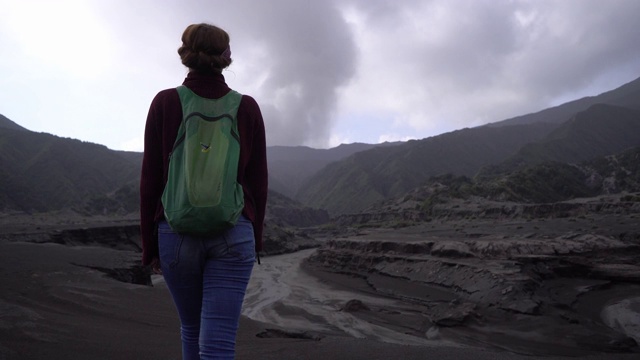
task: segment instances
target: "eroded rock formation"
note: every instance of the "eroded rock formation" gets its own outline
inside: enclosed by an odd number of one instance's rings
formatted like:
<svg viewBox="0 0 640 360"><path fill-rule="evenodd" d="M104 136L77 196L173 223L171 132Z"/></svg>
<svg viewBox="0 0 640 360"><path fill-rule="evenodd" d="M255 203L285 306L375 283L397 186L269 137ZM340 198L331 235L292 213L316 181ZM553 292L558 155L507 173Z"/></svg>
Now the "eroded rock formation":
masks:
<svg viewBox="0 0 640 360"><path fill-rule="evenodd" d="M327 271L361 278L375 292L420 306L420 311L433 326L446 327L496 322L529 321L540 322L541 333L559 331L572 331L571 340L563 339L574 346L592 335L599 339L588 344L591 349L606 351L631 351L636 348L636 343L631 337L607 327L599 316L599 311L585 310L584 301L590 296L601 300L595 307L602 307L623 293L640 293L640 244L637 233L624 233L617 237L583 232L567 232L553 236L532 233L508 236L500 233L434 237L425 234L423 239L404 237L396 232L371 230L362 232L360 236L328 241L307 260L307 266L314 271ZM547 334L550 342L560 341Z"/></svg>

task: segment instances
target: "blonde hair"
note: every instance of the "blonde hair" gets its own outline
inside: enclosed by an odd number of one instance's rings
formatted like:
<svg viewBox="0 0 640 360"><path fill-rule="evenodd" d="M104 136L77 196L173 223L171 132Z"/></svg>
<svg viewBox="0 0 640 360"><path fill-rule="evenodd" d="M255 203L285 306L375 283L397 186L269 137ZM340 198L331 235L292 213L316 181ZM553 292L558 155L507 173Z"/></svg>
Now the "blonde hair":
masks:
<svg viewBox="0 0 640 360"><path fill-rule="evenodd" d="M222 29L213 25L202 23L189 25L182 34L182 45L178 50L182 64L193 70L206 71L221 71L232 63L231 54L229 45L230 39L228 33Z"/></svg>

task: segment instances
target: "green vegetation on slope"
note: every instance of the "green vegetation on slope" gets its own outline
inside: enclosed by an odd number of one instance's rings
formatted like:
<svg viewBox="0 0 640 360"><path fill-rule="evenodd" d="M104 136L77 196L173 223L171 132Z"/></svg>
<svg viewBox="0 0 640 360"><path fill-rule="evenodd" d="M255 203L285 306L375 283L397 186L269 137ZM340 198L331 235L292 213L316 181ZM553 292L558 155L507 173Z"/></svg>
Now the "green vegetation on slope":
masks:
<svg viewBox="0 0 640 360"><path fill-rule="evenodd" d="M463 176L448 175L430 178L423 186L414 190L412 194L421 194L425 210L434 204L445 202L451 199L467 199L472 196L480 197L490 200L523 203L552 203L579 198L626 192L640 192L640 147L636 147L621 153L597 158L577 164L571 164L556 162L548 162L526 166L512 172L489 177L477 177L473 179Z"/></svg>
<svg viewBox="0 0 640 360"><path fill-rule="evenodd" d="M549 133L555 126L547 124L533 124L529 125L498 127L483 127L471 129L465 129L422 140L416 140L390 148L377 148L355 154L340 162L331 164L323 169L302 188L295 198L307 205L326 209L332 214L355 213L380 200L401 195L421 184L429 177L448 173L471 176L484 166L502 161L520 149L524 144L541 139Z"/></svg>
<svg viewBox="0 0 640 360"><path fill-rule="evenodd" d="M502 163L489 166L481 170L478 176L494 176L499 174L512 172L521 167L533 164L554 161L565 163L576 163L611 154L619 153L631 147L640 145L640 111L608 105L599 104L591 107L587 110L579 113L552 132L545 138L540 141L525 145L518 152Z"/></svg>
<svg viewBox="0 0 640 360"><path fill-rule="evenodd" d="M414 141L389 149L380 148L358 153L343 161L326 167L304 187L297 197L300 201L311 206L327 209L332 215L357 213L378 201L403 195L426 181L429 177L446 174L494 178L500 175L519 172L503 179L507 188L527 188L533 193L525 197L534 197L542 201L554 201L565 191L567 196L585 196L589 194L588 189L580 189L575 185L563 190L560 185L553 182L555 178L564 178L572 169L559 164L575 163L623 151L631 147L640 145L640 111L608 105L595 105L558 127L547 124L536 124L466 129L418 141ZM541 173L550 180L540 185L523 180L528 176L539 176L532 171ZM530 165L553 162L560 163L533 170ZM542 194L555 194L543 199ZM523 194L523 189L515 192Z"/></svg>
<svg viewBox="0 0 640 360"><path fill-rule="evenodd" d="M482 168L481 175L490 177L542 162L578 162L605 155L616 153L640 144L640 134L638 114L640 107L640 78L611 91L595 96L581 99L535 113L472 129L465 129L422 140L414 141L380 152L375 149L355 154L350 158L324 168L302 186L295 198L308 205L327 209L332 215L357 213L377 201L401 195L421 184L431 176L449 173L457 175L473 176ZM503 132L491 131L502 128Z"/></svg>
<svg viewBox="0 0 640 360"><path fill-rule="evenodd" d="M110 150L104 146L71 139L62 138L48 134L28 131L5 129L0 130L0 185L2 192L0 199L0 210L10 209L31 212L43 212L65 208L83 209L90 213L104 213L105 208L86 208L93 198L112 197L116 191L136 181L139 175L140 164L131 157L122 156L122 152ZM134 198L137 204L138 197L129 194L120 198Z"/></svg>
<svg viewBox="0 0 640 360"><path fill-rule="evenodd" d="M446 175L431 177L420 186L402 196L382 201L366 209L361 214L340 216L337 220L346 226L396 226L400 224L409 225L442 216L477 216L488 210L489 214L503 216L513 212L516 204L526 204L534 206L541 204L554 204L559 202L604 195L621 194L620 199L627 202L640 202L640 146L618 154L601 157L575 165L556 162L548 162L524 167L511 173L501 174L491 178L471 178L464 176Z"/></svg>

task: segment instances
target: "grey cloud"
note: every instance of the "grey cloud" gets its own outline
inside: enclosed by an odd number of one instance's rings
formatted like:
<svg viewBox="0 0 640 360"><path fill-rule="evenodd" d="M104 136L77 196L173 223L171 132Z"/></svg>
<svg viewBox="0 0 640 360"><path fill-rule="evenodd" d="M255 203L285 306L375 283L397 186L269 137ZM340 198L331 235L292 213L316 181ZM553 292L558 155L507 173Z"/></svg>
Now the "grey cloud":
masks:
<svg viewBox="0 0 640 360"><path fill-rule="evenodd" d="M640 7L640 2L623 0L604 3L596 0L538 1L503 2L470 0L464 1L406 1L376 0L372 2L351 1L366 17L366 26L390 43L396 35L400 43L395 50L402 61L396 75L408 83L422 82L424 91L442 99L448 97L444 104L453 108L456 101L463 103L469 110L456 119L460 126L467 126L475 117L493 121L546 107L556 98L583 88L623 65L640 71L640 48L635 44L640 36L640 28L636 25ZM532 22L523 26L517 16L531 16ZM442 32L436 42L430 40L430 32ZM404 29L411 43L404 39L398 29ZM424 36L417 35L421 29L427 29ZM638 76L637 72L627 80Z"/></svg>
<svg viewBox="0 0 640 360"><path fill-rule="evenodd" d="M244 40L256 42L267 49L268 57L263 69L268 75L261 87L261 93L270 98L277 94L281 95L278 103L261 103L262 109L266 124L269 145L285 144L290 145L304 144L314 146L326 146L329 138L332 122L332 115L336 105L336 89L349 80L355 71L356 61L356 49L350 30L332 1L312 1L280 0L278 1L238 2L251 8L243 22L245 36Z"/></svg>
<svg viewBox="0 0 640 360"><path fill-rule="evenodd" d="M194 8L208 8L203 19L230 30L233 45L264 49L259 58L244 58L261 85L254 88L266 121L269 145L307 145L321 147L328 145L337 114L337 90L343 87L351 91L347 95L361 113L387 113L402 119L424 117L424 122L434 122L433 128L454 129L502 119L547 107L557 99L587 88L595 81L623 68L636 70L627 80L640 76L640 48L635 45L640 34L636 21L640 10L640 2L631 0L585 0L496 2L492 0L353 0L311 1L289 0L260 1L242 0L212 3L208 0L192 0L193 5L179 9L192 15ZM361 28L345 22L341 10L355 8L362 20Z"/></svg>
<svg viewBox="0 0 640 360"><path fill-rule="evenodd" d="M596 77L628 62L634 62L640 66L640 48L635 44L640 36L640 29L637 25L637 19L640 14L640 1L612 1L605 6L599 1L572 1L568 2L559 2L555 8L539 8L540 26L546 27L536 29L545 35L529 44L523 51L527 56L523 66L532 71L525 73L524 79L533 91L540 93L552 91L558 92L569 91L589 83Z"/></svg>

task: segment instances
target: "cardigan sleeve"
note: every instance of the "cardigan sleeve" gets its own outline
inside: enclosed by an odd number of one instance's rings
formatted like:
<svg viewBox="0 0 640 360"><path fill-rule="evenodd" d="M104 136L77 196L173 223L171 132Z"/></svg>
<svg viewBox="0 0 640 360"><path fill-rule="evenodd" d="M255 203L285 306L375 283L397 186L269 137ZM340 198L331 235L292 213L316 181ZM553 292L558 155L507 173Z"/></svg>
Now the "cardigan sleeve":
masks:
<svg viewBox="0 0 640 360"><path fill-rule="evenodd" d="M157 94L150 107L145 126L144 143L144 150L141 173L140 184L140 223L142 254L142 261L143 265L149 265L154 258L158 258L158 247L155 218L158 206L163 189L163 173L162 140L161 128L162 120L162 107L160 103L160 99Z"/></svg>
<svg viewBox="0 0 640 360"><path fill-rule="evenodd" d="M243 111L251 120L251 124L250 139L246 139L251 143L245 145L248 150L248 157L244 171L243 185L248 189L247 193L250 194L250 200L253 204L254 216L253 222L256 247L256 251L262 251L264 221L266 209L268 189L268 174L266 148L266 139L264 123L260 109L256 101L252 97L244 95L243 102L247 105L240 107Z"/></svg>

